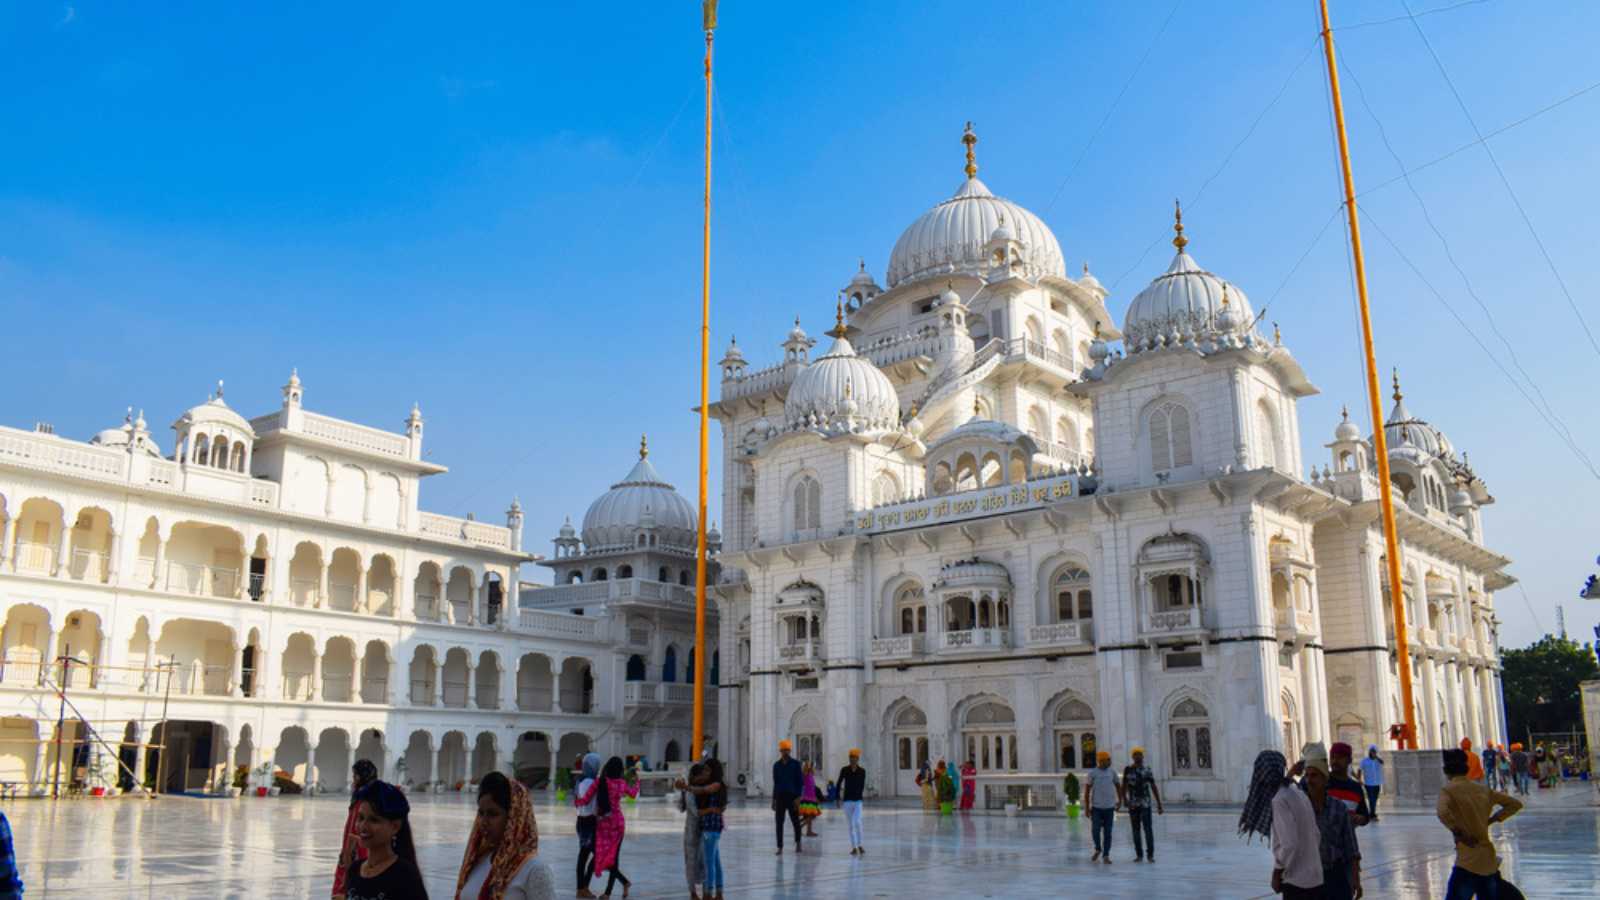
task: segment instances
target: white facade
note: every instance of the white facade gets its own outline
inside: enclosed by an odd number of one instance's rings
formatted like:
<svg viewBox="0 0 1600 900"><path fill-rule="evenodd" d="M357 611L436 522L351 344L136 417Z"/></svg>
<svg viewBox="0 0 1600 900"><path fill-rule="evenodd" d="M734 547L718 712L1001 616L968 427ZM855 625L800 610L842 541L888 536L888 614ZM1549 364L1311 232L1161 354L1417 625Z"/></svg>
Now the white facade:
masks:
<svg viewBox="0 0 1600 900"><path fill-rule="evenodd" d="M399 434L338 420L304 409L300 378L291 375L278 410L249 420L232 410L219 391L176 421L174 453L163 457L141 414L82 443L47 433L0 428L0 778L36 792L79 781L91 786L128 785L115 758L164 791L217 789L245 765L252 785L265 785L270 765L302 784L342 790L354 759L367 758L395 782L453 788L496 768L532 776L587 749L621 750L614 726L624 719L623 664L610 618L528 610L521 601L522 512L513 500L505 526L435 515L419 508L420 481L446 469L422 458L423 418L414 408ZM58 755L56 685L65 683L68 702ZM165 760L148 747L165 744Z"/></svg>
<svg viewBox="0 0 1600 900"><path fill-rule="evenodd" d="M841 293L838 322L824 355L796 324L776 365L753 371L736 345L722 359L723 511L720 650L730 665L722 680L719 727L725 754L756 793L768 790L770 760L780 737L830 771L858 746L879 795L909 795L920 758L975 761L980 770L1057 771L1089 767L1098 748L1122 760L1143 745L1170 798L1239 799L1258 750L1315 740L1381 743L1400 708L1379 563L1383 553L1369 443L1344 422L1321 469L1303 458L1296 401L1316 391L1279 337L1262 337L1245 292L1195 262L1178 218L1173 263L1130 303L1119 331L1094 276L1067 278L1058 242L1035 216L993 195L976 176L970 130L967 176L955 194L912 224L894 247L885 289L862 267ZM1389 433L1396 469L1423 746L1503 739L1492 601L1508 561L1483 547L1479 507L1493 500L1439 432L1407 413L1397 391Z"/></svg>

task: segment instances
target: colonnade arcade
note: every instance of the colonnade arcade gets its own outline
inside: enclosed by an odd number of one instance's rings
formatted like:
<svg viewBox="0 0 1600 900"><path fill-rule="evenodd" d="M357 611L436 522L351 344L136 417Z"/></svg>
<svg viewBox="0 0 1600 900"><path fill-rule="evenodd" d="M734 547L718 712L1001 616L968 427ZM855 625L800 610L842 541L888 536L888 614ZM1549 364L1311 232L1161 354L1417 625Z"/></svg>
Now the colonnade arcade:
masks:
<svg viewBox="0 0 1600 900"><path fill-rule="evenodd" d="M45 496L18 500L0 494L0 572L189 595L368 614L380 617L457 624L501 625L506 610L515 609L515 586L477 562L467 563L421 554L405 572L393 554L320 540L299 540L287 553L287 567L275 567L271 538L264 529L247 534L228 524L206 520L203 516L174 520L149 516L133 523L117 523L106 508L94 505L71 507Z"/></svg>

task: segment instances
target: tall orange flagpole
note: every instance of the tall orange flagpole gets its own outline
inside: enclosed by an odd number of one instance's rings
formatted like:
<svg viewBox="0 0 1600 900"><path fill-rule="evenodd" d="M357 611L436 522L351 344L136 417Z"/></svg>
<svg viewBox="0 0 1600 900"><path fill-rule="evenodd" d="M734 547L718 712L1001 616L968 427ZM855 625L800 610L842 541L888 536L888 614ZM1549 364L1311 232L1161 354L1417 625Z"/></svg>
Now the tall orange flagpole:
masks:
<svg viewBox="0 0 1600 900"><path fill-rule="evenodd" d="M1394 619L1395 649L1402 696L1404 730L1400 749L1417 749L1412 677L1408 648L1406 612L1401 582L1401 569L1387 445L1381 401L1358 215L1334 44L1329 19L1327 0L1319 0L1322 30L1339 150L1355 277L1358 293L1368 398L1374 429L1374 452L1377 458L1380 502L1386 550L1387 579Z"/></svg>
<svg viewBox="0 0 1600 900"><path fill-rule="evenodd" d="M709 304L713 84L712 77L712 54L717 0L703 0L703 28L705 36L704 72L706 101L705 112L703 221L702 238L702 311L700 357L699 464L696 571L695 646L692 759L702 758L705 732L705 676L707 663L706 630L708 480L709 476Z"/></svg>

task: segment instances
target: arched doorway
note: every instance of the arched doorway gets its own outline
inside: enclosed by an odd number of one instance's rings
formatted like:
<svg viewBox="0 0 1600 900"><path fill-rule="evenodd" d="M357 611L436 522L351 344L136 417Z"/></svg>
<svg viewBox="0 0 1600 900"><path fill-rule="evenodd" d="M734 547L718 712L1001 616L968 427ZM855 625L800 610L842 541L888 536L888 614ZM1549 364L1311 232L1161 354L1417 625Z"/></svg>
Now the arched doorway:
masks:
<svg viewBox="0 0 1600 900"><path fill-rule="evenodd" d="M1053 724L1057 771L1087 770L1094 767L1097 748L1096 724L1093 710L1083 701L1073 696L1061 701L1056 707Z"/></svg>
<svg viewBox="0 0 1600 900"><path fill-rule="evenodd" d="M916 782L916 776L921 766L929 761L929 744L927 734L927 721L925 713L913 703L905 702L891 713L890 728L894 749L893 755L895 770L893 783L895 796L916 797L920 792Z"/></svg>
<svg viewBox="0 0 1600 900"><path fill-rule="evenodd" d="M979 771L1016 771L1017 765L1016 730L1014 712L1000 700L982 700L969 707L962 718L962 732L967 758L973 760Z"/></svg>

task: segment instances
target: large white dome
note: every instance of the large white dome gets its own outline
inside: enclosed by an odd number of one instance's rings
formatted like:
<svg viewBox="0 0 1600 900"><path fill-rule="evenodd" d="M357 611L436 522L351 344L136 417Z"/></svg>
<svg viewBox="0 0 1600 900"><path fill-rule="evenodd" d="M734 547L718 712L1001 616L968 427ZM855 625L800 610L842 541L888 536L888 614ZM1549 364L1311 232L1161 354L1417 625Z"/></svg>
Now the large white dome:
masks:
<svg viewBox="0 0 1600 900"><path fill-rule="evenodd" d="M858 355L843 333L842 325L832 332L836 340L827 353L812 362L796 376L785 399L785 419L790 430L813 429L824 431L868 432L893 429L899 426L900 411L897 392L888 377L869 360Z"/></svg>
<svg viewBox="0 0 1600 900"><path fill-rule="evenodd" d="M904 231L893 248L886 276L889 288L925 277L953 274L983 274L991 267L983 248L1003 220L1012 237L1022 245L1022 270L1029 278L1048 274L1065 277L1063 257L1058 240L1039 218L1025 208L993 195L981 180L970 176L952 197L927 211Z"/></svg>
<svg viewBox="0 0 1600 900"><path fill-rule="evenodd" d="M681 547L692 545L696 539L696 519L692 506L671 485L663 480L648 460L648 451L641 444L640 459L625 478L592 503L585 514L582 524L582 537L586 552L636 546L639 534L652 527L660 543Z"/></svg>

